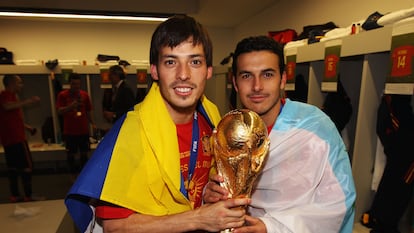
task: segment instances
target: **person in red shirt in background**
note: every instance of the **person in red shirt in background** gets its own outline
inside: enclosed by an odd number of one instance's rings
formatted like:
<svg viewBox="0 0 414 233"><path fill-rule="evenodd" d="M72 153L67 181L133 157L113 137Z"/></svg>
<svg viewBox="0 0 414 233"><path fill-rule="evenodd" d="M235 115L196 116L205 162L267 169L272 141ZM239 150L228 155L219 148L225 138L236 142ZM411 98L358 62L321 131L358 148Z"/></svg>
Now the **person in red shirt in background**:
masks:
<svg viewBox="0 0 414 233"><path fill-rule="evenodd" d="M89 123L91 123L93 128L96 128L91 116L92 107L89 95L86 91L81 90L81 78L79 74L75 73L71 73L69 77L70 88L60 92L57 98L57 110L59 114L63 115L63 123L64 121L63 133L65 140L67 155L67 159L70 172L74 179L86 163L88 159L89 143ZM75 156L78 151L80 151L80 166L76 166Z"/></svg>
<svg viewBox="0 0 414 233"><path fill-rule="evenodd" d="M3 82L5 89L0 94L0 136L1 142L4 148L8 174L10 193L11 191L10 202L16 202L22 200L19 193L18 182L18 177L21 176L24 192L23 201L32 201L32 184L31 180L32 172L32 158L25 135L25 130L28 130L32 135L35 134L36 130L30 126L24 123L23 113L22 108L40 101L39 96L33 96L24 100L19 100L18 93L20 93L23 87L23 80L17 75L4 75Z"/></svg>

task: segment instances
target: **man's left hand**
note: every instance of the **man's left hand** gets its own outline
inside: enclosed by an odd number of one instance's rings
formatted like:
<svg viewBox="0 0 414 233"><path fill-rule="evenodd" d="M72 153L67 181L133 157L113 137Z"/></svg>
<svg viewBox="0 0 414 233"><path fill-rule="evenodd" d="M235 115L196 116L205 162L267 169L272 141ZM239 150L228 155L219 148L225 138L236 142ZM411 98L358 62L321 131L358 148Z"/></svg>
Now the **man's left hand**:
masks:
<svg viewBox="0 0 414 233"><path fill-rule="evenodd" d="M245 226L239 227L240 228L235 228L233 232L236 233L267 233L267 230L265 224L259 218L255 218L247 215L245 217L245 222L246 222Z"/></svg>

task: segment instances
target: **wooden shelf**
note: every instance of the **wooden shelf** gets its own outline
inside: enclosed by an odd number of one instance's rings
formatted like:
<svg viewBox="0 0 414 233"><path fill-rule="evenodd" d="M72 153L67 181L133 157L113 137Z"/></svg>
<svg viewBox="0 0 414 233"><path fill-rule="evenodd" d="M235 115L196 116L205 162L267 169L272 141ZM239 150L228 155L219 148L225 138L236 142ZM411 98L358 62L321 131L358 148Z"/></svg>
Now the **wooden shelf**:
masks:
<svg viewBox="0 0 414 233"><path fill-rule="evenodd" d="M325 47L333 41L336 40L341 40L341 57L346 57L350 56L363 55L373 53L385 52L390 50L391 44L392 27L390 26L380 28L368 31L364 31L358 34L352 35L337 39L324 41L308 45L300 46L294 49L289 49L286 55L293 55L296 50L297 63L311 62L313 61L324 60Z"/></svg>
<svg viewBox="0 0 414 233"><path fill-rule="evenodd" d="M316 43L299 47L297 49L297 55L296 60L297 58L297 63L308 62L313 61L324 60L325 44L322 42L318 42L320 43Z"/></svg>
<svg viewBox="0 0 414 233"><path fill-rule="evenodd" d="M373 53L385 52L390 50L391 46L391 39L392 27L388 26L389 27L385 27L359 33L359 34L348 36L343 38L341 50L341 57L360 55L363 55Z"/></svg>

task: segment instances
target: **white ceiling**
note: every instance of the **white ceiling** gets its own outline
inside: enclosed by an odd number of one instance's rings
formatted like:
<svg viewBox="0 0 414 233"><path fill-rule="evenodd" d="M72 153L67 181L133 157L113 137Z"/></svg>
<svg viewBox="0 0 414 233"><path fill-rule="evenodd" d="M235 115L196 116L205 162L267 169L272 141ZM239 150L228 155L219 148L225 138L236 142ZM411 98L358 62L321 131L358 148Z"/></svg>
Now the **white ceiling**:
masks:
<svg viewBox="0 0 414 233"><path fill-rule="evenodd" d="M136 12L145 13L165 13L172 14L176 13L189 15L194 17L206 26L229 27L234 27L251 17L256 15L268 7L281 0L178 0L174 1L170 0L119 0L113 1L91 0L22 0L18 1L14 0L0 0L0 8L8 7L27 8L39 8L60 9L83 10L108 11Z"/></svg>

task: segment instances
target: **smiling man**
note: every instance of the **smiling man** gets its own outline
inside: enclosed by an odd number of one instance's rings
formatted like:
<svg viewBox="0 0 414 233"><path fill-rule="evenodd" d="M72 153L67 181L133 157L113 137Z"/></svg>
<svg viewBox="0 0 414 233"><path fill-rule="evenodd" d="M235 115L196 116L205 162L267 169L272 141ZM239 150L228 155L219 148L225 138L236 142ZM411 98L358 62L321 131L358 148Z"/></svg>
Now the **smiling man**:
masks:
<svg viewBox="0 0 414 233"><path fill-rule="evenodd" d="M225 201L201 206L201 198L203 187L208 181L212 158L208 144L204 142L210 137L213 127L221 118L216 106L203 95L207 80L212 77L212 46L208 35L204 28L192 18L187 16L176 16L160 24L154 32L151 42L150 55L151 73L154 83L144 100L122 118L117 121L110 131L101 142L69 193L66 202L69 212L81 231L128 232L189 232L199 230L214 232L229 228L238 227L244 223L245 212L231 207L249 204L250 200L245 198Z"/></svg>
<svg viewBox="0 0 414 233"><path fill-rule="evenodd" d="M243 39L237 44L233 57L233 84L243 106L258 113L268 127L270 142L269 156L253 190L251 197L251 203L248 208L250 216L246 216L246 225L234 230L234 233L308 233L331 232L352 233L354 214L355 189L348 155L343 142L335 126L328 116L315 106L283 98L286 78L283 49L276 41L266 36L257 36ZM209 182L206 189L204 200L209 203L227 199L228 191L213 182ZM218 182L222 182L222 177L215 175L212 179Z"/></svg>

